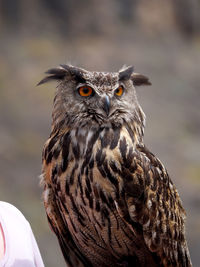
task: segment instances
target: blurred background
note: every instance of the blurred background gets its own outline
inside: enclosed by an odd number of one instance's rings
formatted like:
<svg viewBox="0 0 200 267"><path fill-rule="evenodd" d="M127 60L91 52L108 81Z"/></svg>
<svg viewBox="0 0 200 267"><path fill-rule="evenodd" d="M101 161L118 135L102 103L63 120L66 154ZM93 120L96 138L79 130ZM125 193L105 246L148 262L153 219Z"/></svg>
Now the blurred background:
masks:
<svg viewBox="0 0 200 267"><path fill-rule="evenodd" d="M56 238L48 226L42 201L38 178L41 172L41 154L43 145L50 133L51 116L52 104L56 83L52 83L39 87L35 86L43 77L43 72L62 63L70 63L90 70L117 71L125 64L135 66L135 71L149 76L153 85L149 87L137 88L139 100L147 117L147 122L145 136L145 143L163 162L177 187L188 215L187 220L187 237L192 259L194 266L199 266L200 258L200 91L200 0L112 0L108 1L104 0L42 0L29 1L23 0L0 0L0 200L12 203L22 211L31 224L40 248L46 267L65 266Z"/></svg>

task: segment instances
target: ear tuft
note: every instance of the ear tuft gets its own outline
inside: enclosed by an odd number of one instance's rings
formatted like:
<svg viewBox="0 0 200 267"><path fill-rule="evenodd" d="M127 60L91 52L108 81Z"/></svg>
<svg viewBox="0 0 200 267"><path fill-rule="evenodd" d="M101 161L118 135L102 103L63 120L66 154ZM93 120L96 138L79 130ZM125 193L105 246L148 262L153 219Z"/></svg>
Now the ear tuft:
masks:
<svg viewBox="0 0 200 267"><path fill-rule="evenodd" d="M84 83L85 81L84 77L83 76L83 70L79 68L74 67L70 65L61 64L63 65L58 66L60 67L50 69L46 72L45 73L49 75L47 76L38 83L37 86L38 86L47 82L54 80L63 80L67 74L68 75L71 76L73 79L80 83Z"/></svg>
<svg viewBox="0 0 200 267"><path fill-rule="evenodd" d="M119 72L119 81L124 81L130 79L132 72L133 74L134 68L133 66L126 67L124 66Z"/></svg>
<svg viewBox="0 0 200 267"><path fill-rule="evenodd" d="M85 83L85 78L83 76L84 70L80 68L75 67L71 65L67 65L64 64L60 65L60 66L68 72L69 72L72 77L78 82L81 83Z"/></svg>
<svg viewBox="0 0 200 267"><path fill-rule="evenodd" d="M49 75L42 79L37 85L38 86L47 82L54 80L60 80L64 79L65 75L66 77L67 71L62 67L56 67L58 68L54 68L47 70L49 71L44 72L47 74L49 74Z"/></svg>
<svg viewBox="0 0 200 267"><path fill-rule="evenodd" d="M144 75L138 73L134 73L131 75L131 79L132 81L134 86L149 85L151 85L151 82L150 82L148 77Z"/></svg>

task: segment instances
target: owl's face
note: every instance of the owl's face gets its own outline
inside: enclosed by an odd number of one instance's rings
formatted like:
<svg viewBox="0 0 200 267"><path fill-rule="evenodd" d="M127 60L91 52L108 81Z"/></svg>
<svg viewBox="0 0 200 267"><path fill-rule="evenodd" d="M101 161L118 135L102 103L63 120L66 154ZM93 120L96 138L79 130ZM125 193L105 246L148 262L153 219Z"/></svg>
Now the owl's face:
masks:
<svg viewBox="0 0 200 267"><path fill-rule="evenodd" d="M138 103L134 85L150 84L147 77L139 74L133 73L133 67L129 67L113 73L97 72L90 72L83 69L72 67L74 66L62 65L60 68L52 69L46 72L51 75L43 79L40 84L52 79L57 79L61 81L57 89L54 104L53 119L55 123L64 122L69 125L83 126L89 124L101 126L117 125L121 125L125 122L136 120L144 120L144 116Z"/></svg>

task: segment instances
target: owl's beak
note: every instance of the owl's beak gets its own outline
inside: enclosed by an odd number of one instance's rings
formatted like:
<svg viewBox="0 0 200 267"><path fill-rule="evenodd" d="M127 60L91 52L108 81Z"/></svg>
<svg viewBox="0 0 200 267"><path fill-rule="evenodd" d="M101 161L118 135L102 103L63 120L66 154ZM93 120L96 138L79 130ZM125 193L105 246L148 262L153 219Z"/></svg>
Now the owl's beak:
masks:
<svg viewBox="0 0 200 267"><path fill-rule="evenodd" d="M108 117L110 110L110 100L108 96L105 96L103 99L103 103L102 107Z"/></svg>

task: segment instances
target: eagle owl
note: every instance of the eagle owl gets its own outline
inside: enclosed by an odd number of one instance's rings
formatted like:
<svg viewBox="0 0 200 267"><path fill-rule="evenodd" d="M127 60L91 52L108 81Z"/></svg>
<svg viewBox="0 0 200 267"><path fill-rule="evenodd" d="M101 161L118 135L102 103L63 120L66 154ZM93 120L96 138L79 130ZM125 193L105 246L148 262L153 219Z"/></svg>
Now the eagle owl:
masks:
<svg viewBox="0 0 200 267"><path fill-rule="evenodd" d="M145 116L137 100L135 86L150 85L149 79L145 76L134 72L132 67L125 67L118 72L92 72L69 65L60 65L60 67L48 70L47 75L39 84L54 80L59 81L55 96L52 117L52 128L50 136L43 149L43 163L42 184L44 188L43 198L49 224L57 237L65 259L68 266L97 266L101 267L122 266L192 266L185 236L185 213L179 195L164 166L145 146L143 140L145 121Z"/></svg>

